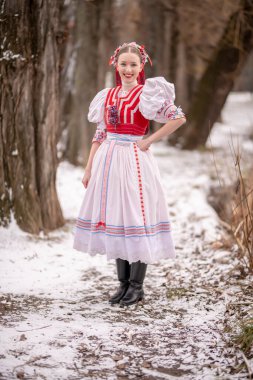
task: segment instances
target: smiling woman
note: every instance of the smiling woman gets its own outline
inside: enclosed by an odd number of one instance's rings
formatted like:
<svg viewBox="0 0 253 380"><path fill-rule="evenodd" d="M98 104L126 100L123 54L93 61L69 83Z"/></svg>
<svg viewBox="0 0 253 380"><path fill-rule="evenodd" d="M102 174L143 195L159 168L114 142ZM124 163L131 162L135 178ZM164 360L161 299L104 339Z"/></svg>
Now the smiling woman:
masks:
<svg viewBox="0 0 253 380"><path fill-rule="evenodd" d="M138 57L135 53L127 52L126 53L122 53L119 57L117 66L116 70L118 71L121 78L123 82L122 89L128 89L132 87L137 84L137 78L139 74L142 70L143 69L143 65L141 62L140 57Z"/></svg>
<svg viewBox="0 0 253 380"><path fill-rule="evenodd" d="M76 225L74 248L92 255L99 254L105 254L108 260L115 259L120 286L114 295L109 300L110 304L119 303L127 306L135 303L144 298L143 283L148 265L163 259L176 257L171 234L171 228L167 203L161 183L159 169L149 148L152 143L171 133L185 122L185 117L181 109L174 105L175 94L173 84L160 77L145 80L144 65L150 59L144 48L134 42L125 44L116 49L109 62L115 66L117 87L104 89L97 94L91 103L88 116L89 121L97 123L97 130L93 139L91 151L82 182L87 189ZM153 120L165 124L160 130L143 139L148 130L149 120Z"/></svg>

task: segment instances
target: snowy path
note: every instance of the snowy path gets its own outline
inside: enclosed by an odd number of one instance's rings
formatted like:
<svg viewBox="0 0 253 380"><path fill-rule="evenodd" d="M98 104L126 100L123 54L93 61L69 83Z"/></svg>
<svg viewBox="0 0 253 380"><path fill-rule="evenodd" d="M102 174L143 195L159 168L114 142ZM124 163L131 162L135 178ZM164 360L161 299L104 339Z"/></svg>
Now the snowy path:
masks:
<svg viewBox="0 0 253 380"><path fill-rule="evenodd" d="M239 279L230 279L229 272L235 263L231 259L231 254L217 243L222 233L217 216L207 202L206 197L215 174L211 152L183 152L160 143L152 148L159 164L168 201L178 257L175 261L162 261L158 264L148 266L144 287L146 296L144 303L125 308L108 305L108 298L117 286L115 265L113 261L107 262L103 256L90 257L72 249L72 229L83 195L81 180L84 170L75 168L64 162L60 165L58 173L58 192L67 222L63 228L47 236L35 237L20 231L13 222L9 229L0 228L0 273L1 277L0 286L0 379L133 379L139 378L144 379L233 379L246 378L246 372L235 373L237 364L242 362L242 356L228 345L225 331L228 306L234 301L243 299ZM217 149L217 159L222 168L222 160L218 157L229 156L228 149L223 145L230 131L237 128L233 104L238 101L238 95L227 104L224 114L224 124L217 126L213 133L212 142ZM248 124L245 119L245 149L253 149L247 138ZM242 107L249 111L250 98L245 97L241 99ZM248 114L252 121L252 111Z"/></svg>

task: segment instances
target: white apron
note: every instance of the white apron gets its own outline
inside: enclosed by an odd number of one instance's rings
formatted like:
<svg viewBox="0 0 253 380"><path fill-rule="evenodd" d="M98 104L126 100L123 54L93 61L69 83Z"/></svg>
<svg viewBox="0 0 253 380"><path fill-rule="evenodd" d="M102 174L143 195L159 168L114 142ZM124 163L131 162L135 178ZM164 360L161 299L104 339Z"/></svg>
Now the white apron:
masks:
<svg viewBox="0 0 253 380"><path fill-rule="evenodd" d="M161 184L158 166L150 150L142 152L135 142L144 136L108 133L106 138L99 147L94 156L90 180L87 187L74 231L74 249L84 252L93 256L97 254L105 254L108 260L120 258L127 260L131 263L139 260L148 264L157 263L160 259L175 258L174 246L171 234L171 227L165 195Z"/></svg>

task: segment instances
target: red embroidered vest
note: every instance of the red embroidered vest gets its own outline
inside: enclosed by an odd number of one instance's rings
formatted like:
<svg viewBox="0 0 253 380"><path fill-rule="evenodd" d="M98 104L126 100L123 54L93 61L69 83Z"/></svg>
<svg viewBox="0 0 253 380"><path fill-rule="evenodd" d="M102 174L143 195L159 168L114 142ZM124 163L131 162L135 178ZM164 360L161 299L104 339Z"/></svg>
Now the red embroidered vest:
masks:
<svg viewBox="0 0 253 380"><path fill-rule="evenodd" d="M144 117L139 110L139 105L140 95L142 91L143 85L137 85L129 91L127 95L123 97L118 97L119 90L121 89L121 86L118 86L109 90L107 96L105 103L105 123L107 127L107 132L117 133L121 134L144 135L148 130L149 121L146 119Z"/></svg>

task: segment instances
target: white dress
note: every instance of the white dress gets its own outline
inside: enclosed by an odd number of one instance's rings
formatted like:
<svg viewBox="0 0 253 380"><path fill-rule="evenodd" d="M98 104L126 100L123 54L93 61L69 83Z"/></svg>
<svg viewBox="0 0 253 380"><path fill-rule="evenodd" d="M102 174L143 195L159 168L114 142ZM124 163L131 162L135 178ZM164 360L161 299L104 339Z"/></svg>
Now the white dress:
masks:
<svg viewBox="0 0 253 380"><path fill-rule="evenodd" d="M94 156L89 184L86 190L74 231L74 248L93 256L97 254L105 254L108 260L120 258L127 260L131 263L139 260L148 264L152 264L164 259L175 257L175 251L171 233L171 226L166 198L161 183L160 173L156 162L150 150L141 151L136 142L144 137L133 135L112 133L106 132L106 126L104 120L105 101L109 89L104 89L97 94L89 106L88 120L97 124L97 129L93 141L99 141L100 145ZM168 82L162 77L147 79L140 95L139 110L146 119L164 123L171 119L184 118L181 108L174 105L175 93L173 84Z"/></svg>

